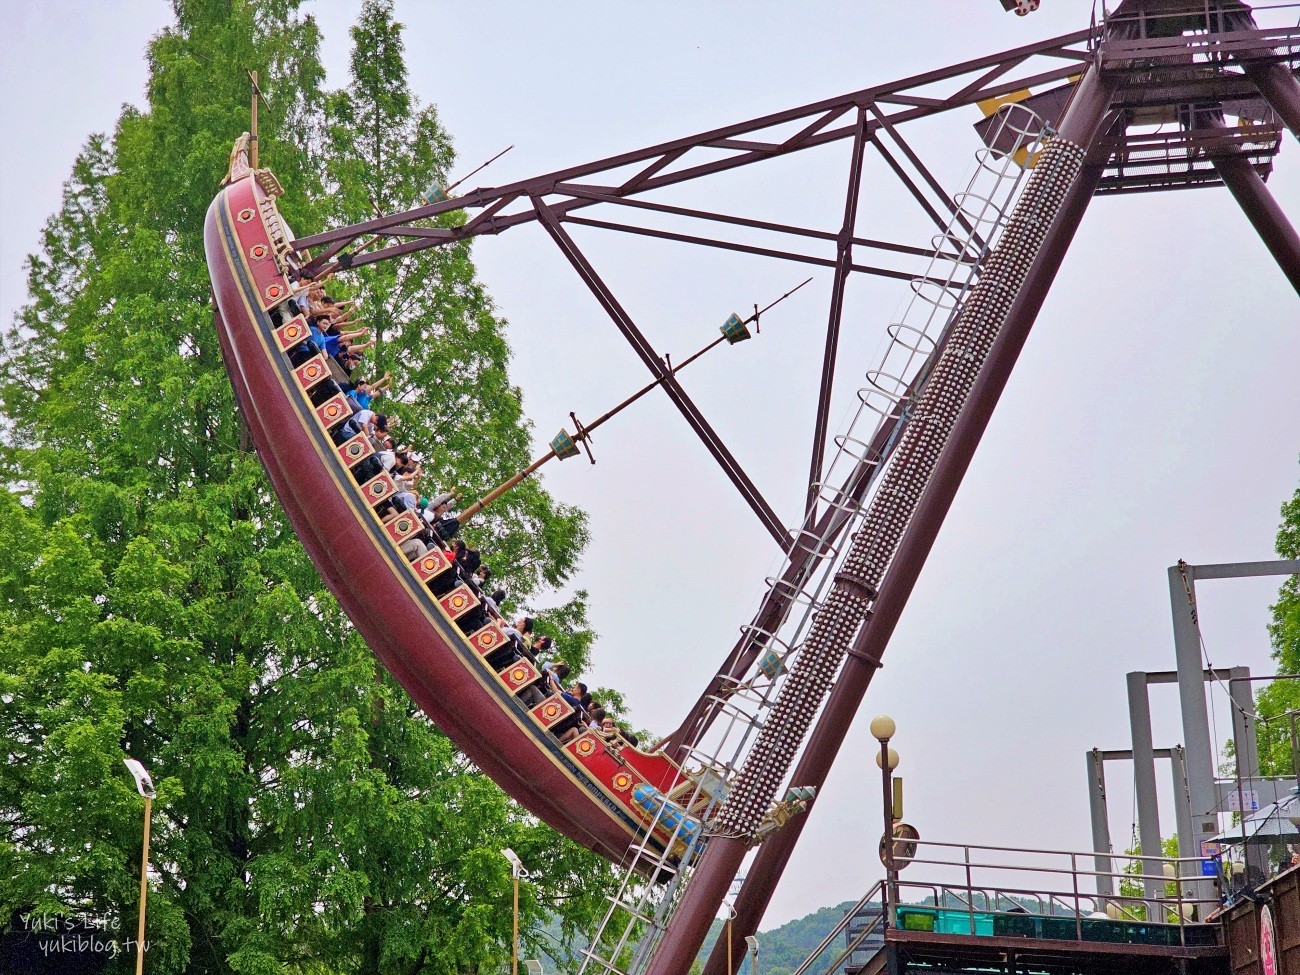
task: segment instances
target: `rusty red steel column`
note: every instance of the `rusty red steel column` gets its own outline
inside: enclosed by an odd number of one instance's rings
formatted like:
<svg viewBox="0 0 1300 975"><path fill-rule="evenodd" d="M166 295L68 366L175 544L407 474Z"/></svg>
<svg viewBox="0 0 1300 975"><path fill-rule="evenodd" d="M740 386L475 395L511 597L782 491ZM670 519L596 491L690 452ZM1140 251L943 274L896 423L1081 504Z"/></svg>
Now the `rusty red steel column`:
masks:
<svg viewBox="0 0 1300 975"><path fill-rule="evenodd" d="M1249 57L1238 58L1247 75L1296 138L1300 140L1300 84L1285 61L1261 60ZM1229 14L1231 27L1235 30L1259 30L1248 7ZM1260 45L1272 56L1274 52L1263 40Z"/></svg>
<svg viewBox="0 0 1300 975"><path fill-rule="evenodd" d="M901 544L894 565L883 584L871 618L849 656L791 780L802 785L821 789L872 679L993 410L1105 169L1101 162L1086 165L1063 205L995 344ZM744 945L744 937L755 933L815 803L804 816L794 819L765 842L754 859L735 902L731 934L733 945ZM704 975L723 975L726 969L726 945L719 939L704 969Z"/></svg>
<svg viewBox="0 0 1300 975"><path fill-rule="evenodd" d="M846 286L852 264L853 248L867 134L866 110L859 106L852 152L843 223L837 241L836 261L829 312L818 402L815 418L805 518L815 513L818 488L821 481L825 447L833 389Z"/></svg>
<svg viewBox="0 0 1300 975"><path fill-rule="evenodd" d="M954 327L955 334L970 314L969 333L960 345L954 337L953 356L940 361L918 404L918 418L908 427L878 496L902 499L873 504L799 657L713 825L719 832L710 838L664 937L650 960L646 975L681 975L691 967L713 918L746 854L748 835L784 777L790 761L831 681L831 669L855 646L869 620L880 575L893 560L910 520L940 518L961 479L959 472L937 497L925 490L953 432L973 410L965 402L988 361L987 356L1024 287L1045 241L1043 219L1055 222L1062 203L1077 179L1086 147L1091 147L1109 105L1114 85L1102 80L1095 62L1089 65L1075 92L1058 134L1043 152L981 280L968 297ZM917 499L931 497L927 511L909 506L918 476L921 480ZM978 431L986 425L994 399L975 410ZM919 572L924 554L916 552L905 570Z"/></svg>
<svg viewBox="0 0 1300 975"><path fill-rule="evenodd" d="M1215 169L1294 288L1300 294L1300 237L1258 173L1247 158L1239 153L1212 158ZM1195 113L1191 121L1196 129L1222 130L1226 135L1229 130L1217 113L1201 111Z"/></svg>
<svg viewBox="0 0 1300 975"><path fill-rule="evenodd" d="M1300 81L1282 64L1270 63L1268 64L1247 64L1246 71L1270 105L1278 114L1295 137L1300 140Z"/></svg>

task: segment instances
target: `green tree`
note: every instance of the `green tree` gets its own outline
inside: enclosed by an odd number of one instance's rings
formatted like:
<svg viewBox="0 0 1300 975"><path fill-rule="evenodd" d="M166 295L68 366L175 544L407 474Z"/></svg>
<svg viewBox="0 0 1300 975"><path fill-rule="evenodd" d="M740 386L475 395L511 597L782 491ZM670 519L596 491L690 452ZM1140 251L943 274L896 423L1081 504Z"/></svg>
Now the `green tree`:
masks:
<svg viewBox="0 0 1300 975"><path fill-rule="evenodd" d="M124 110L113 137L88 140L29 268L29 301L5 335L1 460L10 490L0 502L0 538L8 549L0 610L0 737L6 753L0 793L0 917L15 909L112 916L134 931L141 809L120 759L128 753L147 761L157 782L149 927L152 972L361 972L452 973L492 966L508 955L510 880L500 846L513 846L542 879L522 892L525 932L554 915L568 933L590 924L611 871L518 809L419 714L401 688L381 671L307 561L243 436L213 328L201 239L203 215L248 111L246 68L258 70L272 103L263 115L262 159L289 189L283 211L294 226L310 228L355 215L341 204L414 179L420 166L450 166L451 146L432 114L387 99L391 79L405 92L399 31L386 4L367 4L354 37L364 67L367 43L384 43L385 76L342 95L322 93L316 25L289 0L176 0L176 23L150 43L148 108ZM380 269L356 285L382 336L381 357L401 372L399 405L412 441L431 444L466 483L485 483L523 456L528 440L518 392L509 385L502 328L463 248L393 272L407 299L387 306ZM478 530L521 603L568 578L587 536L582 517L532 484ZM372 159L345 142L338 113L345 104L358 120L397 121ZM551 626L588 645L584 601L580 597L549 615ZM387 165L405 145L407 177Z"/></svg>
<svg viewBox="0 0 1300 975"><path fill-rule="evenodd" d="M1257 711L1265 720L1257 723L1261 768L1265 775L1292 775L1295 768L1291 745L1291 713L1300 711L1300 680L1281 680L1268 685L1257 697ZM1300 579L1291 575L1281 586L1276 603L1271 607L1270 638L1279 674L1300 675ZM1300 559L1300 489L1281 507L1281 522L1276 539L1276 551L1281 558Z"/></svg>
<svg viewBox="0 0 1300 975"><path fill-rule="evenodd" d="M481 495L529 463L529 433L519 390L510 383L504 325L474 273L468 240L361 268L349 277L378 347L373 371L394 370L402 420L401 438L427 448L426 467L445 488L462 488L468 497ZM350 83L327 99L325 165L329 221L350 224L373 216L374 211L409 207L430 182L445 180L453 158L452 145L432 106L420 107L408 88L400 27L393 19L391 0L367 0L353 29ZM526 481L482 515L466 534L490 555L489 563L512 596L524 597L542 585L558 586L572 571L587 540L586 518L577 509L554 502L536 478ZM465 214L456 211L435 221L443 226L462 223Z"/></svg>
<svg viewBox="0 0 1300 975"><path fill-rule="evenodd" d="M1121 870L1123 875L1118 886L1118 896L1129 899L1117 904L1124 917L1139 920L1147 920L1147 905L1136 901L1146 896L1142 877L1153 870L1154 865L1137 858L1143 853L1134 835L1134 844L1123 854L1130 858ZM1169 859L1176 859L1179 855L1178 836L1162 838L1160 852L1156 855ZM1176 878L1164 881L1163 896L1170 901L1176 902L1179 894L1179 882ZM1167 908L1165 921L1177 923L1177 908Z"/></svg>

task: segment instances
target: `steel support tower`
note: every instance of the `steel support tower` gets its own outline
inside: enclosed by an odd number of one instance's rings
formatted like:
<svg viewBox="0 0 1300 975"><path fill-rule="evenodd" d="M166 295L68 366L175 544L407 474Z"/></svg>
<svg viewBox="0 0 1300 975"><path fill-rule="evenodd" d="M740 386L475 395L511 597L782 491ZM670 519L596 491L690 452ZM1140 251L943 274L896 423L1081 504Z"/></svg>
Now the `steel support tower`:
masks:
<svg viewBox="0 0 1300 975"><path fill-rule="evenodd" d="M641 149L376 218L292 242L309 271L351 268L538 223L787 557L755 616L665 746L677 758L696 756L724 712L735 719L741 690L755 693L732 757L718 763L728 785L707 815L709 837L646 922L646 950L636 952L638 974L679 975L689 969L744 856L760 843L736 902L729 945L719 942L705 970L720 975L728 957L741 960L808 817L797 817L772 833L761 828L784 784L821 787L875 673L951 503L1093 196L1223 185L1231 192L1290 281L1300 292L1300 239L1266 186L1284 126L1300 133L1300 28L1261 30L1239 0L1127 0L1078 32ZM821 267L830 273L826 329L803 516L789 529L714 429L570 230L577 226ZM847 282L858 275L900 279L941 294L949 314L933 331L891 325L894 342L910 351L904 372L871 374L862 401L881 415L874 429L830 435L829 417ZM833 227L810 227L667 202L663 190L833 143L849 147L842 219ZM1013 101L1042 125L1005 144L1007 111L978 126L993 160L1023 156L1028 169L1012 206L990 218L941 186L904 135L906 124L973 105ZM862 237L857 225L867 154L877 154L940 232L934 247ZM969 273L919 274L898 266L921 256ZM778 659L758 693L754 667L771 654ZM1188 739L1189 780L1198 757ZM1194 807L1205 782L1190 781Z"/></svg>

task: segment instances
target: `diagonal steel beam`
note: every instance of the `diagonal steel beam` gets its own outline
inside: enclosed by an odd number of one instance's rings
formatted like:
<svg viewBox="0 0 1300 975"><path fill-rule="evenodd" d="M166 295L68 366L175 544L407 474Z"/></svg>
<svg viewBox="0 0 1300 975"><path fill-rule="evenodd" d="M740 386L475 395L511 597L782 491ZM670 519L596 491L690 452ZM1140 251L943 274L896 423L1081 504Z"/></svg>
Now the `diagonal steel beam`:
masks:
<svg viewBox="0 0 1300 975"><path fill-rule="evenodd" d="M871 141L884 160L897 177L904 185L940 231L946 232L948 228L948 222L933 205L883 142L873 132Z"/></svg>
<svg viewBox="0 0 1300 975"><path fill-rule="evenodd" d="M458 236L468 236L475 233L485 224L490 224L493 218L503 209L518 199L518 195L503 195L502 197L470 220L462 228L456 228L459 232Z"/></svg>
<svg viewBox="0 0 1300 975"><path fill-rule="evenodd" d="M570 216L563 219L566 223L710 247L816 266L836 268L837 260L807 254L728 241L588 218ZM921 280L934 281L937 285L944 282L911 272L907 272L870 265L850 263L849 271L906 281Z"/></svg>
<svg viewBox="0 0 1300 975"><path fill-rule="evenodd" d="M972 92L978 91L1007 72L1019 66L1023 62L1024 58L1015 58L995 66L951 96L946 101L953 104L958 104Z"/></svg>
<svg viewBox="0 0 1300 975"><path fill-rule="evenodd" d="M624 193L633 191L645 181L673 163L690 149L688 148L678 148L665 153L659 158L644 168L635 175L620 185L619 191Z"/></svg>
<svg viewBox="0 0 1300 975"><path fill-rule="evenodd" d="M1250 162L1225 139L1217 147L1213 141L1207 143L1212 164L1294 289L1300 293L1300 238L1280 206ZM1183 120L1189 130L1194 128L1213 133L1227 131L1221 109L1202 107Z"/></svg>
<svg viewBox="0 0 1300 975"><path fill-rule="evenodd" d="M716 140L704 144L704 148L731 150L737 150L758 155L774 155L784 151L781 144L770 142L729 138ZM811 136L812 132L807 137L796 137L796 142L791 142L788 148L793 148L796 143L801 143Z"/></svg>
<svg viewBox="0 0 1300 975"><path fill-rule="evenodd" d="M836 242L840 237L837 233L774 222L625 197L621 197L580 188L569 188L569 194L587 200L619 206L650 211L790 235ZM852 240L853 245L927 258L933 257L935 252L931 249L854 236ZM950 260L961 261L962 256L954 253L943 255Z"/></svg>
<svg viewBox="0 0 1300 975"><path fill-rule="evenodd" d="M559 217L540 199L534 197L533 202L540 222L649 370L661 383L664 390L783 551L789 547L790 537L780 520L744 470L657 355L637 326L561 224Z"/></svg>
<svg viewBox="0 0 1300 975"><path fill-rule="evenodd" d="M866 110L858 108L842 225L837 244L836 264L832 284L824 353L814 426L806 506L806 520L811 520L816 504L817 486L821 479L842 317L845 289L852 266L853 248L852 240L855 233L867 132Z"/></svg>
<svg viewBox="0 0 1300 975"><path fill-rule="evenodd" d="M900 94L887 94L878 95L877 101L887 103L913 107L940 108L946 106L946 100L937 98Z"/></svg>
<svg viewBox="0 0 1300 975"><path fill-rule="evenodd" d="M976 246L982 250L986 244L975 228L967 219L955 202L947 193L911 147L902 137L889 117L880 112L876 106L872 105L871 110L880 124L891 137L931 189L950 211L962 227L971 237ZM876 140L877 147L884 151L880 141ZM911 187L910 180L906 180Z"/></svg>
<svg viewBox="0 0 1300 975"><path fill-rule="evenodd" d="M843 105L831 109L822 116L790 137L782 143L782 147L791 148L802 143L814 134L820 131L848 111L851 106Z"/></svg>
<svg viewBox="0 0 1300 975"><path fill-rule="evenodd" d="M859 633L804 752L790 779L793 784L822 787L883 655L958 488L1031 329L1104 172L1104 161L1087 164L1065 197L1045 245L1034 260L1029 276L1019 291L940 459L885 579L871 617ZM719 938L704 969L706 975L724 975L728 938L733 950L755 931L815 805L803 816L794 819L761 846L734 903L734 921L724 936ZM1093 138L1079 140L1086 146Z"/></svg>

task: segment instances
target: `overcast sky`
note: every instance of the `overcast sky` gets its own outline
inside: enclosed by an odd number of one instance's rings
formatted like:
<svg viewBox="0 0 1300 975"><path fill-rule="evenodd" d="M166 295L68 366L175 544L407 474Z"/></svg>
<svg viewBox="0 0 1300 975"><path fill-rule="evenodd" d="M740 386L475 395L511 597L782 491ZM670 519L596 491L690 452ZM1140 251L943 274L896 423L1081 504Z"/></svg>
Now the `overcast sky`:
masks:
<svg viewBox="0 0 1300 975"><path fill-rule="evenodd" d="M1300 483L1300 333L1296 296L1223 188L1095 200L993 419L764 927L862 893L878 876L878 780L866 723L881 710L896 717L909 818L927 838L1077 849L1090 845L1083 758L1089 747L1127 748L1126 671L1173 669L1166 566L1272 558L1279 506ZM414 92L437 107L458 145L461 174L509 143L517 147L482 178L491 185L763 114L1087 26L1091 5L1083 0L1050 0L1032 17L1004 15L997 0L905 3L399 3ZM600 641L595 681L627 692L637 723L665 733L676 725L747 619L779 561L774 545L664 397L651 397L600 432L596 468L574 459L546 474L550 490L590 512L594 538L577 584L589 589ZM0 312L7 322L23 300L23 264L87 134L111 130L122 103L143 104L146 40L171 18L166 2L9 3L0 148ZM510 327L515 373L540 449L573 410L592 418L644 381L643 368L542 232L531 226L476 244L477 264ZM783 518L794 524L801 510L830 273L814 268L815 282L766 320L760 339L704 359L682 382ZM578 228L573 233L658 349L679 358L708 340L728 313L770 300L806 276L801 267ZM767 218L835 229L848 147L845 142L674 197ZM1213 664L1273 673L1265 629L1276 580L1206 582L1200 589L1204 636ZM846 412L908 285L856 280L848 296L833 420ZM859 233L924 246L933 231L878 161L871 161L863 191ZM977 148L974 108L913 131L918 149L950 191L966 182ZM331 85L344 82L352 3L315 2ZM1288 134L1269 186L1284 208L1300 216L1300 151ZM1131 773L1110 768L1112 830L1121 849L1131 829ZM1152 690L1156 747L1180 743L1174 689ZM1225 699L1214 696L1218 745L1229 736ZM1161 796L1166 835L1174 830L1167 790Z"/></svg>

